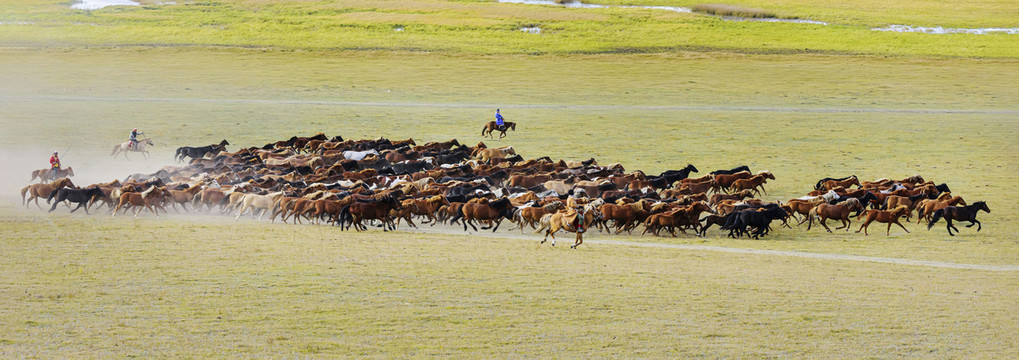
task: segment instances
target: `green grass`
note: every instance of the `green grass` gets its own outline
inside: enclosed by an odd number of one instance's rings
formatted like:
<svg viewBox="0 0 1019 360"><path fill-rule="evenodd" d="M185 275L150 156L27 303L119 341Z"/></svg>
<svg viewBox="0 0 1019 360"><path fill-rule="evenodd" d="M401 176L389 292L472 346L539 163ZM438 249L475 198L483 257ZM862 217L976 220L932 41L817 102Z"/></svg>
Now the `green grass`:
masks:
<svg viewBox="0 0 1019 360"><path fill-rule="evenodd" d="M415 51L472 54L586 54L609 53L670 53L683 50L764 53L860 54L929 57L1016 58L1016 36L958 34L947 36L925 34L876 32L869 29L885 24L882 17L829 26L781 23L731 22L708 16L641 9L573 9L533 5L425 0L410 2L370 2L349 0L332 2L274 2L252 1L188 2L172 5L109 8L88 12L68 9L65 2L11 3L0 5L0 22L4 22L0 43L9 46L30 46L41 44L65 47L140 45L189 46L229 46L318 51L361 50ZM997 5L967 10L990 19L968 27L1001 26L1015 15ZM802 5L795 3L776 9L790 17L813 18L809 12L801 16ZM523 26L540 26L543 30L539 36L518 31ZM913 16L902 8L896 8L894 13ZM925 21L903 23L910 25L928 25Z"/></svg>
<svg viewBox="0 0 1019 360"><path fill-rule="evenodd" d="M763 9L749 8L731 5L719 4L698 4L691 7L694 12L704 13L719 16L731 16L751 18L774 18L778 16L774 13Z"/></svg>
<svg viewBox="0 0 1019 360"><path fill-rule="evenodd" d="M447 357L533 356L586 357L861 357L916 356L1001 358L1016 352L1010 337L1018 328L1012 313L1017 289L1012 273L928 269L917 267L594 245L578 251L537 246L533 241L408 234L342 233L328 227L275 225L200 219L112 219L59 215L27 214L4 206L0 228L6 235L0 243L5 256L0 259L0 304L5 314L0 320L0 352L10 357L371 357L376 358L436 356Z"/></svg>

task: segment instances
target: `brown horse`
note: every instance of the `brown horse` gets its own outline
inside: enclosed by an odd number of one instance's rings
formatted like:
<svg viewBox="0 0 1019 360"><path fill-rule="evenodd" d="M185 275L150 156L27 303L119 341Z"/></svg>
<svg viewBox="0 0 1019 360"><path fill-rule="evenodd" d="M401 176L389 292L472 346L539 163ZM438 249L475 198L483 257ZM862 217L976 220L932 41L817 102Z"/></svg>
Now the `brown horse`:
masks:
<svg viewBox="0 0 1019 360"><path fill-rule="evenodd" d="M808 216L811 210L823 202L823 198L817 197L808 200L792 199L787 202L785 206L787 206L789 214L792 215L797 214L804 215L803 219L799 221L797 225L799 225L808 220Z"/></svg>
<svg viewBox="0 0 1019 360"><path fill-rule="evenodd" d="M645 220L650 213L650 205L643 199L640 201L624 205L605 204L600 207L603 218L601 222L605 222L612 220L616 229L615 233L617 234L624 230L631 232L637 225Z"/></svg>
<svg viewBox="0 0 1019 360"><path fill-rule="evenodd" d="M677 228L685 234L685 228L692 227L699 234L700 226L699 216L703 211L713 212L706 203L698 202L693 205L687 207L683 207L663 213L655 214L648 217L644 223L645 229L642 235L651 230L658 237L660 232L664 227L674 237L676 236L675 229Z"/></svg>
<svg viewBox="0 0 1019 360"><path fill-rule="evenodd" d="M491 230L495 232L501 223L501 221L504 217L504 211L508 208L510 203L508 198L501 198L497 200L485 203L479 203L469 202L462 207L460 213L463 219L464 231L467 231L467 225L470 225L476 232L479 229L473 224L474 220L482 221L490 223L494 221L494 225Z"/></svg>
<svg viewBox="0 0 1019 360"><path fill-rule="evenodd" d="M734 181L741 179L747 179L753 176L749 171L742 171L732 174L723 174L715 175L714 179L718 187L722 189L723 191L728 192L729 187L731 186Z"/></svg>
<svg viewBox="0 0 1019 360"><path fill-rule="evenodd" d="M821 204L811 210L808 216L809 220L808 225L808 231L811 227L815 217L819 219L820 224L830 233L832 232L825 222L828 219L833 219L840 220L844 225L836 228L836 230L844 228L848 231L851 224L850 213L854 210L862 211L865 209L858 199L852 198L842 203L835 205Z"/></svg>
<svg viewBox="0 0 1019 360"><path fill-rule="evenodd" d="M69 167L65 169L58 169L54 172L51 168L36 170L31 171L32 177L30 181L34 181L37 177L41 183L46 183L53 180L62 178L67 177L73 177L74 173L72 167Z"/></svg>
<svg viewBox="0 0 1019 360"><path fill-rule="evenodd" d="M496 121L490 121L482 128L482 136L487 136L494 139L494 137L492 134L493 131L499 131L500 133L499 139L505 137L507 130L512 129L514 132L516 126L515 122L505 121L503 126L501 129L497 124L496 126Z"/></svg>
<svg viewBox="0 0 1019 360"><path fill-rule="evenodd" d="M866 210L858 215L858 220L865 216L868 218L855 233L859 233L862 229L867 236L868 225L874 221L888 224L888 228L886 231L886 235L890 235L890 228L893 223L898 225L909 234L909 231L899 222L899 218L905 215L908 215L910 211L906 205L900 205L889 211L875 210Z"/></svg>
<svg viewBox="0 0 1019 360"><path fill-rule="evenodd" d="M525 207L520 209L516 217L521 233L523 233L525 224L531 227L531 229L537 229L536 224L540 223L541 218L548 214L552 214L565 207L561 201L554 201L540 207Z"/></svg>
<svg viewBox="0 0 1019 360"><path fill-rule="evenodd" d="M341 212L339 221L342 229L344 229L343 224L349 221L358 231L367 230L367 227L361 222L366 219L380 220L383 226L383 230L387 231L395 226L390 215L392 209L401 209L401 203L395 198L391 196L386 196L381 199L371 202L363 202L357 201L344 208Z"/></svg>
<svg viewBox="0 0 1019 360"><path fill-rule="evenodd" d="M765 184L767 180L764 175L755 175L747 179L739 179L734 181L731 185L731 191L737 192L742 191L749 190L759 194L764 191L765 195L767 193L763 185ZM757 189L759 186L760 190Z"/></svg>
<svg viewBox="0 0 1019 360"><path fill-rule="evenodd" d="M70 179L65 177L57 180L51 183L32 184L21 189L21 195L23 199L23 205L27 207L29 202L35 199L35 203L41 210L42 208L38 203L38 198L48 198L55 191L61 188L67 187L70 188L76 188L76 186L72 183ZM28 200L24 199L27 192L29 195Z"/></svg>
<svg viewBox="0 0 1019 360"><path fill-rule="evenodd" d="M129 205L136 208L134 216L137 217L143 207L148 209L158 217L157 209L161 209L166 212L165 208L162 208L161 203L164 196L164 192L165 188L160 188L156 186L152 186L141 193L131 192L121 194L111 215L115 218L120 209L125 205Z"/></svg>
<svg viewBox="0 0 1019 360"><path fill-rule="evenodd" d="M961 196L955 196L953 197L949 194L943 194L943 196L936 199L929 199L921 200L920 202L916 207L918 219L918 224L925 220L929 221L934 213L936 211L951 206L961 205L965 206L967 204Z"/></svg>
<svg viewBox="0 0 1019 360"><path fill-rule="evenodd" d="M837 188L837 187L848 188L853 185L859 186L860 188L861 184L858 178L854 175L845 180L828 180L822 183L820 188L817 190L829 190Z"/></svg>

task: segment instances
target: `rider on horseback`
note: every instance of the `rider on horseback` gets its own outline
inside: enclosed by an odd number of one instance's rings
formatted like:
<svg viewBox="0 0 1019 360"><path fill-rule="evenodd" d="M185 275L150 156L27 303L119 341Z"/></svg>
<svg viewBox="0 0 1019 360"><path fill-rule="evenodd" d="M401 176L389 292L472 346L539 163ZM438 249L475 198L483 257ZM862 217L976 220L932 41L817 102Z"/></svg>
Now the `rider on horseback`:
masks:
<svg viewBox="0 0 1019 360"><path fill-rule="evenodd" d="M130 136L129 140L130 142L130 146L129 144L130 149L136 149L137 147L137 135L140 134L144 135L144 133L139 133L137 128L134 128L131 133Z"/></svg>
<svg viewBox="0 0 1019 360"><path fill-rule="evenodd" d="M500 110L498 109L497 108L495 116L496 120L496 127L497 125L499 131L504 131L505 129L505 125L503 116L500 114Z"/></svg>
<svg viewBox="0 0 1019 360"><path fill-rule="evenodd" d="M57 176L61 166L57 151L54 151L49 161L51 166L50 171L48 175L49 178L54 178Z"/></svg>

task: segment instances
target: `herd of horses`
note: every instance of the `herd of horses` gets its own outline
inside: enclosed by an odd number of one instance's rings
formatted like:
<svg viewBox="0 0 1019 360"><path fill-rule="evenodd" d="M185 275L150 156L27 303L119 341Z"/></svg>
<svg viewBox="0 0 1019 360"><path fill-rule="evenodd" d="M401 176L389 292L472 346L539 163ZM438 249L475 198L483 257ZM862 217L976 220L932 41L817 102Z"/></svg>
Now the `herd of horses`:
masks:
<svg viewBox="0 0 1019 360"><path fill-rule="evenodd" d="M829 232L828 219L842 223L834 230L849 229L854 218L863 222L857 231L865 233L872 222L887 223L889 235L893 223L909 232L899 219L909 220L913 213L930 228L944 218L951 236L956 229L951 221L967 221L979 231L978 210L991 212L984 201L968 204L946 186L914 176L899 180L860 181L856 176L821 179L808 195L783 202L768 202L754 197L766 193L765 184L777 178L768 170L752 171L746 166L714 171L697 178L690 175L700 171L692 165L654 175L639 170L626 172L621 164L600 165L593 158L585 161L554 161L548 157L525 159L511 147L467 146L455 140L418 145L413 139L399 140L380 139L350 140L318 134L227 152L227 140L206 146L177 148L174 159L187 165L166 167L152 174L134 174L125 179L78 187L67 177L30 185L21 190L24 206L43 197L54 211L60 203L88 210L97 203L106 206L112 216L124 211L166 213L168 208L255 217L297 223L328 223L344 229L366 230L370 225L393 231L405 222L409 226L445 224L495 231L506 221L522 232L529 229L555 241L557 231L575 233L574 248L583 243L583 235L591 230L629 234L643 226L643 234L678 236L676 231L704 236L713 225L732 236L758 238L770 234L774 222L790 228L789 219L812 228L816 222Z"/></svg>

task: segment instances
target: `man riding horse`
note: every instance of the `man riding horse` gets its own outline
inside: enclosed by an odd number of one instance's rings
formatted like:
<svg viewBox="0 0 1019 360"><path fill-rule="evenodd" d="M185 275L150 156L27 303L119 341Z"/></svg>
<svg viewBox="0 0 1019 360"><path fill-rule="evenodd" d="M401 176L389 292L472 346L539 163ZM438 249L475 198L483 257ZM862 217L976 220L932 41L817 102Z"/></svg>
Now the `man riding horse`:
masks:
<svg viewBox="0 0 1019 360"><path fill-rule="evenodd" d="M134 128L131 133L129 138L130 144L130 149L135 150L133 149L137 149L137 143L138 143L137 139L137 135L141 134L144 135L144 133L139 133L137 128Z"/></svg>
<svg viewBox="0 0 1019 360"><path fill-rule="evenodd" d="M505 124L503 116L500 114L500 110L498 108L495 115L496 120L496 124L499 131L505 131Z"/></svg>
<svg viewBox="0 0 1019 360"><path fill-rule="evenodd" d="M49 174L47 177L54 179L57 177L61 166L57 151L54 151L49 161L51 166Z"/></svg>

